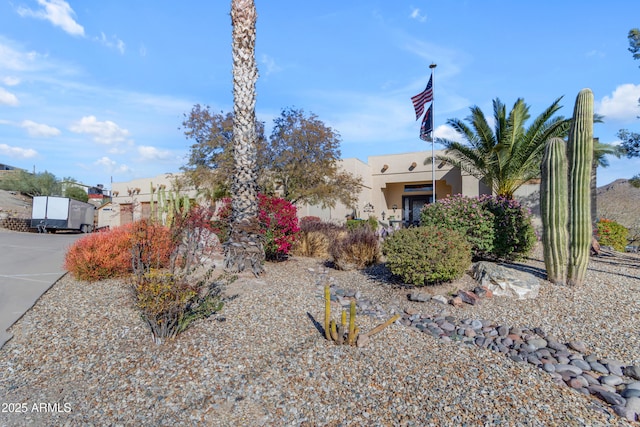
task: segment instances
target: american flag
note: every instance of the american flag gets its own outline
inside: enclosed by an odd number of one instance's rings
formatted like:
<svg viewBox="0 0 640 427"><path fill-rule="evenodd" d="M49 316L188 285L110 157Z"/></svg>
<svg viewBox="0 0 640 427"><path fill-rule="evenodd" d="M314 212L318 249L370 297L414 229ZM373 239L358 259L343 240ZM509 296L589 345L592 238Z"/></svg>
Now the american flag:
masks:
<svg viewBox="0 0 640 427"><path fill-rule="evenodd" d="M433 130L433 124L432 109L433 105L431 105L427 111L423 119L420 131L420 138L425 141L432 141L431 134Z"/></svg>
<svg viewBox="0 0 640 427"><path fill-rule="evenodd" d="M425 90L419 94L412 97L411 99L413 103L416 114L416 120L418 120L422 115L424 111L424 107L426 103L431 102L433 99L432 75L430 78Z"/></svg>

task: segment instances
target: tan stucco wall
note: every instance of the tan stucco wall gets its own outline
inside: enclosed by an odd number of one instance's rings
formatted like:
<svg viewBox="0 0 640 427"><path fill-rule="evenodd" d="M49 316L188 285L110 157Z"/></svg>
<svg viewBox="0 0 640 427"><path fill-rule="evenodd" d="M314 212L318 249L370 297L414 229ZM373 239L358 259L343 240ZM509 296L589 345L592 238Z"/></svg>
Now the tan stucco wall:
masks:
<svg viewBox="0 0 640 427"><path fill-rule="evenodd" d="M432 181L432 151L422 151L368 157L367 163L352 158L342 160L341 165L346 171L357 174L363 177L363 185L356 207L356 212L365 219L372 215L381 220L383 211L387 220L391 214L397 219L403 217L402 201L403 195L430 195L432 191L426 192L405 192L405 185L416 184L430 185ZM462 173L459 169L435 160L436 199L453 194L464 194L470 196L476 196L490 193L489 189L473 177ZM352 212L350 208L339 204L334 209L323 209L318 206L299 206L299 217L310 215L317 216L325 220L343 221L346 215ZM374 207L371 213L364 212L364 207L368 202ZM433 155L444 154L444 151L435 151ZM393 204L397 206L394 214L393 210Z"/></svg>
<svg viewBox="0 0 640 427"><path fill-rule="evenodd" d="M124 182L113 182L111 192L112 198L111 205L108 210L98 216L98 227L109 225L111 227L125 224L134 220L138 220L149 215L149 205L153 195L153 200L157 202L157 190L161 185L165 185L165 191L172 191L174 178L181 174L175 174L167 173L151 178L142 178ZM197 194L194 190L189 190L183 193L188 194L191 199L195 199ZM152 193L152 184L156 191Z"/></svg>

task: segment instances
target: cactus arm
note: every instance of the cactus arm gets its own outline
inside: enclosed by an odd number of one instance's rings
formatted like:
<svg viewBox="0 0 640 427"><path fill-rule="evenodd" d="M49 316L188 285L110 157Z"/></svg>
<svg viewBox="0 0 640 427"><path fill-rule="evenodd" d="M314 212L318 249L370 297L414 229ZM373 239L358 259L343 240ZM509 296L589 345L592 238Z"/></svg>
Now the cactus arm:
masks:
<svg viewBox="0 0 640 427"><path fill-rule="evenodd" d="M380 332L385 328L392 324L393 323L401 317L400 314L396 314L385 322L377 326L373 329L364 335L370 336L369 337L376 334Z"/></svg>
<svg viewBox="0 0 640 427"><path fill-rule="evenodd" d="M545 264L548 280L556 284L564 284L567 276L568 248L568 233L567 229L568 215L568 183L566 149L566 143L560 138L552 138L546 142L545 150L541 166L540 203L543 231L542 238Z"/></svg>
<svg viewBox="0 0 640 427"><path fill-rule="evenodd" d="M336 328L336 322L333 320L331 320L330 323L330 334L331 340L332 340L336 343L338 343L339 339L338 334Z"/></svg>
<svg viewBox="0 0 640 427"><path fill-rule="evenodd" d="M330 289L328 285L325 285L324 291L325 303L325 319L324 324L325 332L325 336L327 340L331 340L330 329L331 306L330 295Z"/></svg>
<svg viewBox="0 0 640 427"><path fill-rule="evenodd" d="M154 212L155 211L154 206L154 187L152 182L150 182L150 217L151 221L155 221Z"/></svg>
<svg viewBox="0 0 640 427"><path fill-rule="evenodd" d="M594 97L591 89L583 89L578 94L575 105L573 119L569 133L570 191L570 213L569 226L570 244L567 283L571 286L581 286L584 281L588 264L592 233L590 212L591 214L590 182L593 157L593 103Z"/></svg>
<svg viewBox="0 0 640 427"><path fill-rule="evenodd" d="M353 345L354 342L355 344L355 328L356 328L355 324L356 316L356 303L352 299L350 307L349 326L348 340L347 340L349 345Z"/></svg>

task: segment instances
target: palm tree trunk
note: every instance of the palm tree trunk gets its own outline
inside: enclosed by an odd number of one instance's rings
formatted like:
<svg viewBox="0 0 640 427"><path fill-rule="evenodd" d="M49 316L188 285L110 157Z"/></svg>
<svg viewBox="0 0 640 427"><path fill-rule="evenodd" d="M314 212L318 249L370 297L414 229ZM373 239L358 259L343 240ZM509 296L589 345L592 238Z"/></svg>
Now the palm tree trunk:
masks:
<svg viewBox="0 0 640 427"><path fill-rule="evenodd" d="M225 255L224 268L229 271L240 272L250 266L256 276L264 271L263 264L265 257L264 248L258 222L257 174L256 170L257 158L257 137L255 125L255 87L258 75L255 59L256 20L257 16L254 0L231 0L233 79L234 109L233 131L234 163L234 175L231 183L232 209L229 240L224 245Z"/></svg>

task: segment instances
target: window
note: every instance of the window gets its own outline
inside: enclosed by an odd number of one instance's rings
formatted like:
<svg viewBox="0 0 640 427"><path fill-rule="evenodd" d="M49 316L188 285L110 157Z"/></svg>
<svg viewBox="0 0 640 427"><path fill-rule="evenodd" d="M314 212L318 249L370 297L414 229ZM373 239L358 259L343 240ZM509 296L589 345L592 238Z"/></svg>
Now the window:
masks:
<svg viewBox="0 0 640 427"><path fill-rule="evenodd" d="M404 186L404 191L407 192L432 192L433 188L432 184L408 184Z"/></svg>

